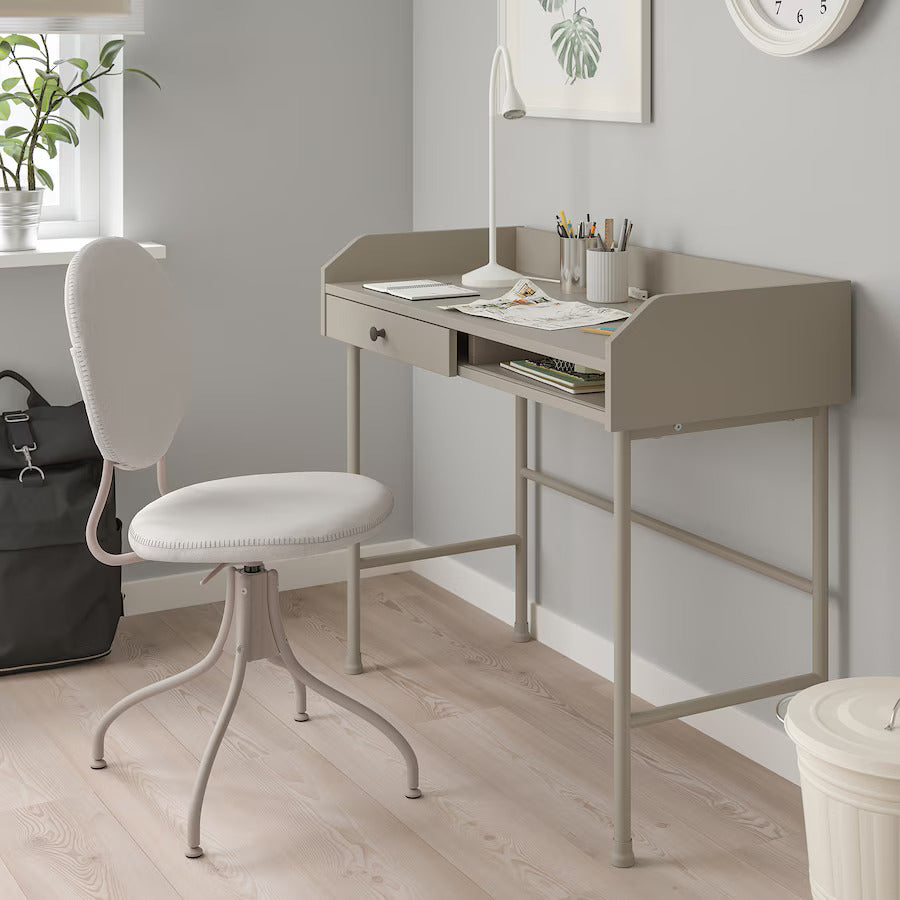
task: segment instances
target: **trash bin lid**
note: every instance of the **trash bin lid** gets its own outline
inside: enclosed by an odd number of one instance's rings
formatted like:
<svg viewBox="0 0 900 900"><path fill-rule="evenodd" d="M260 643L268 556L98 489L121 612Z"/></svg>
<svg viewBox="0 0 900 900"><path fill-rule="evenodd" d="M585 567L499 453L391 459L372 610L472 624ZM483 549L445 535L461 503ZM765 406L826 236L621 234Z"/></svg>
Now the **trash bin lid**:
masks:
<svg viewBox="0 0 900 900"><path fill-rule="evenodd" d="M785 729L795 744L821 760L857 772L891 778L900 778L900 712L893 730L886 730L895 704L900 698L900 677L889 676L851 678L821 683L804 690L790 700L785 717Z"/></svg>

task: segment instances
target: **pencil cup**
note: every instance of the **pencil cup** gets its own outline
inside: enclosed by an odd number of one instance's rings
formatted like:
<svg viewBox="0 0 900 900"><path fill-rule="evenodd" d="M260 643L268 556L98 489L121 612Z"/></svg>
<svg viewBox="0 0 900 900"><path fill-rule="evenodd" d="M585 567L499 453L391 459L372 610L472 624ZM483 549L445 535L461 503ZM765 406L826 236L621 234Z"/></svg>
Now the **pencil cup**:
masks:
<svg viewBox="0 0 900 900"><path fill-rule="evenodd" d="M587 301L605 304L626 302L628 298L628 264L629 252L606 252L598 248L588 250L586 254L587 280Z"/></svg>
<svg viewBox="0 0 900 900"><path fill-rule="evenodd" d="M560 238L560 280L562 293L584 293L586 289L586 255L588 248L597 247L599 241L595 238Z"/></svg>

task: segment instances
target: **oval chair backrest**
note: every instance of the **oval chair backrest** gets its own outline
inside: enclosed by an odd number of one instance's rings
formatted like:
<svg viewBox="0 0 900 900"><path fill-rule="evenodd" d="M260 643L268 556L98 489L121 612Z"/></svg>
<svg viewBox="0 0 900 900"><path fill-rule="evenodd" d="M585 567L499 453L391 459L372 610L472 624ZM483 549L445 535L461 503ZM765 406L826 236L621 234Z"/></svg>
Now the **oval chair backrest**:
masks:
<svg viewBox="0 0 900 900"><path fill-rule="evenodd" d="M68 267L65 286L65 308L75 367L93 434L103 457L124 469L140 469L153 465L166 454L183 416L187 397L187 357L185 335L169 284L160 264L138 244L121 238L103 238L90 243L77 254Z"/></svg>

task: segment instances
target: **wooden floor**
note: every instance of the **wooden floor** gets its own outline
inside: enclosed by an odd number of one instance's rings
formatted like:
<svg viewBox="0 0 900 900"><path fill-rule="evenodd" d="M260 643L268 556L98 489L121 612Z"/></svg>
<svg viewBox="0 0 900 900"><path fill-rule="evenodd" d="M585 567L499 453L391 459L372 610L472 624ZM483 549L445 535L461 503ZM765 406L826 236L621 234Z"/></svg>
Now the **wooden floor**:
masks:
<svg viewBox="0 0 900 900"><path fill-rule="evenodd" d="M635 733L635 869L618 871L607 864L611 841L611 685L539 644L513 644L506 627L414 574L374 577L363 582L365 675L343 676L343 585L332 585L283 595L287 629L298 656L314 672L373 705L403 727L420 757L425 796L416 802L403 797L403 768L393 749L375 730L313 695L308 724L294 724L290 679L270 662L254 663L210 783L202 821L205 859L183 857L186 807L197 764L225 693L232 660L227 656L208 675L126 713L109 731L104 772L89 769L89 736L100 715L123 694L195 663L211 644L223 606L218 604L124 619L112 655L99 663L0 679L0 899L85 898L284 898L368 897L403 898L736 898L743 900L808 897L799 789L676 721Z"/></svg>

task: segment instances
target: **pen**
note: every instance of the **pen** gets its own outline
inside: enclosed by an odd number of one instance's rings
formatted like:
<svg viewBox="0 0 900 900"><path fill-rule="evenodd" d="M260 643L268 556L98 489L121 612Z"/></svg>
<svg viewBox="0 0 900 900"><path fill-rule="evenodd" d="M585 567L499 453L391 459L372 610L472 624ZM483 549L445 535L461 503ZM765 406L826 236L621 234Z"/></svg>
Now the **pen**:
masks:
<svg viewBox="0 0 900 900"><path fill-rule="evenodd" d="M625 218L622 229L618 247L619 251L624 251L628 229L629 224L629 220Z"/></svg>
<svg viewBox="0 0 900 900"><path fill-rule="evenodd" d="M633 222L631 222L628 227L627 232L625 236L625 243L623 249L627 249L627 247L630 242L631 233L633 228Z"/></svg>

